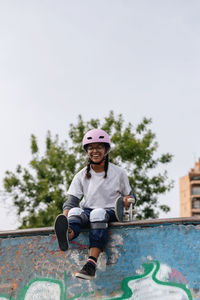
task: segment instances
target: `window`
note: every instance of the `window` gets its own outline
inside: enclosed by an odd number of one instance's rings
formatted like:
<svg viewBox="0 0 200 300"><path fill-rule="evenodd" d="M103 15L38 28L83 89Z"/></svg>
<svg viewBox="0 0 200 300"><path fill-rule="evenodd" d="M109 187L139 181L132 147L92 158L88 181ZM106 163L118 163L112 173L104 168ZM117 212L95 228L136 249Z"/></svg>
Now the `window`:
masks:
<svg viewBox="0 0 200 300"><path fill-rule="evenodd" d="M192 216L195 216L200 217L200 213L193 213Z"/></svg>
<svg viewBox="0 0 200 300"><path fill-rule="evenodd" d="M190 179L193 180L200 180L200 176L194 176Z"/></svg>
<svg viewBox="0 0 200 300"><path fill-rule="evenodd" d="M193 186L192 189L192 195L200 195L200 186Z"/></svg>
<svg viewBox="0 0 200 300"><path fill-rule="evenodd" d="M200 209L200 199L195 199L197 198L193 199L192 204L192 208L196 209Z"/></svg>

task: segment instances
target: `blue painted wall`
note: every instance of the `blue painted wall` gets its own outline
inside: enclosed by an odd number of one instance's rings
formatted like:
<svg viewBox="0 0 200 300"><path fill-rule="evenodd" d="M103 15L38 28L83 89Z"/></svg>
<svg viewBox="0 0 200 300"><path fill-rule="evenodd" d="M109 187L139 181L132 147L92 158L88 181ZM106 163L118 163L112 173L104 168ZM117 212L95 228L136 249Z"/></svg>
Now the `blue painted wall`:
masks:
<svg viewBox="0 0 200 300"><path fill-rule="evenodd" d="M109 227L109 242L105 252L101 256L98 262L97 277L92 281L85 281L74 277L74 272L82 267L88 256L88 231L84 231L78 238L72 242L68 251L64 253L58 250L56 239L53 233L22 236L10 236L0 237L0 300L11 299L22 300L36 300L93 299L128 299L153 300L200 299L200 225L162 224L164 225L138 226L129 226Z"/></svg>

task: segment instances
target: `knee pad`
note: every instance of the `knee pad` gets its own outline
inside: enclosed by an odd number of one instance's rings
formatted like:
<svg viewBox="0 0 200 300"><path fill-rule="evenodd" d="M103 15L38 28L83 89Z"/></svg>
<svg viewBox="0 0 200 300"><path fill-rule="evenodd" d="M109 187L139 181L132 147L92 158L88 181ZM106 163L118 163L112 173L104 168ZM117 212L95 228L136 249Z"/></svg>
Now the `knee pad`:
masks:
<svg viewBox="0 0 200 300"><path fill-rule="evenodd" d="M86 214L85 215L84 210L78 207L73 207L75 208L70 209L68 215L68 219L73 221L77 221L77 223L80 223L84 225L85 224L88 222L88 218Z"/></svg>
<svg viewBox="0 0 200 300"><path fill-rule="evenodd" d="M93 210L92 211L90 214L91 229L104 229L108 227L108 224L109 216L106 211L106 210L101 208L98 208Z"/></svg>

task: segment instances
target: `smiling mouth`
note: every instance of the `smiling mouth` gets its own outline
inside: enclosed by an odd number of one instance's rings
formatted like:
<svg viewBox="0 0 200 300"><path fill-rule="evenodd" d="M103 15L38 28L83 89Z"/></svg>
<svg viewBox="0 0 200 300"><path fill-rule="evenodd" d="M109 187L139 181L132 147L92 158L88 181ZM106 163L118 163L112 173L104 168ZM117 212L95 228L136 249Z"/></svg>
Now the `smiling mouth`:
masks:
<svg viewBox="0 0 200 300"><path fill-rule="evenodd" d="M95 158L99 158L101 156L99 155L94 155L91 157Z"/></svg>
<svg viewBox="0 0 200 300"><path fill-rule="evenodd" d="M101 155L95 154L97 155L92 155L92 159L96 160L94 159L100 159L101 157Z"/></svg>

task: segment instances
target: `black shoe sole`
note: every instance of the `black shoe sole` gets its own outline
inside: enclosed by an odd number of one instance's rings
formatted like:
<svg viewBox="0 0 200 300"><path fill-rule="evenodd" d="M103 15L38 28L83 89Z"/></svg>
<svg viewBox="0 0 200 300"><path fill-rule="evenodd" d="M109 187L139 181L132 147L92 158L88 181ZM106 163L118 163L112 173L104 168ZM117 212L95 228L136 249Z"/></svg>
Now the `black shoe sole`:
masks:
<svg viewBox="0 0 200 300"><path fill-rule="evenodd" d="M80 272L76 272L75 275L76 278L87 280L91 280L95 279L95 275L93 276L84 274Z"/></svg>
<svg viewBox="0 0 200 300"><path fill-rule="evenodd" d="M123 222L123 214L124 208L123 197L120 196L119 199L118 197L115 203L115 213L116 217L119 222Z"/></svg>
<svg viewBox="0 0 200 300"><path fill-rule="evenodd" d="M69 225L68 224L68 220L66 216L62 214L58 216L57 217L55 221L54 228L57 238L60 250L63 251L67 251L69 247L68 232Z"/></svg>

